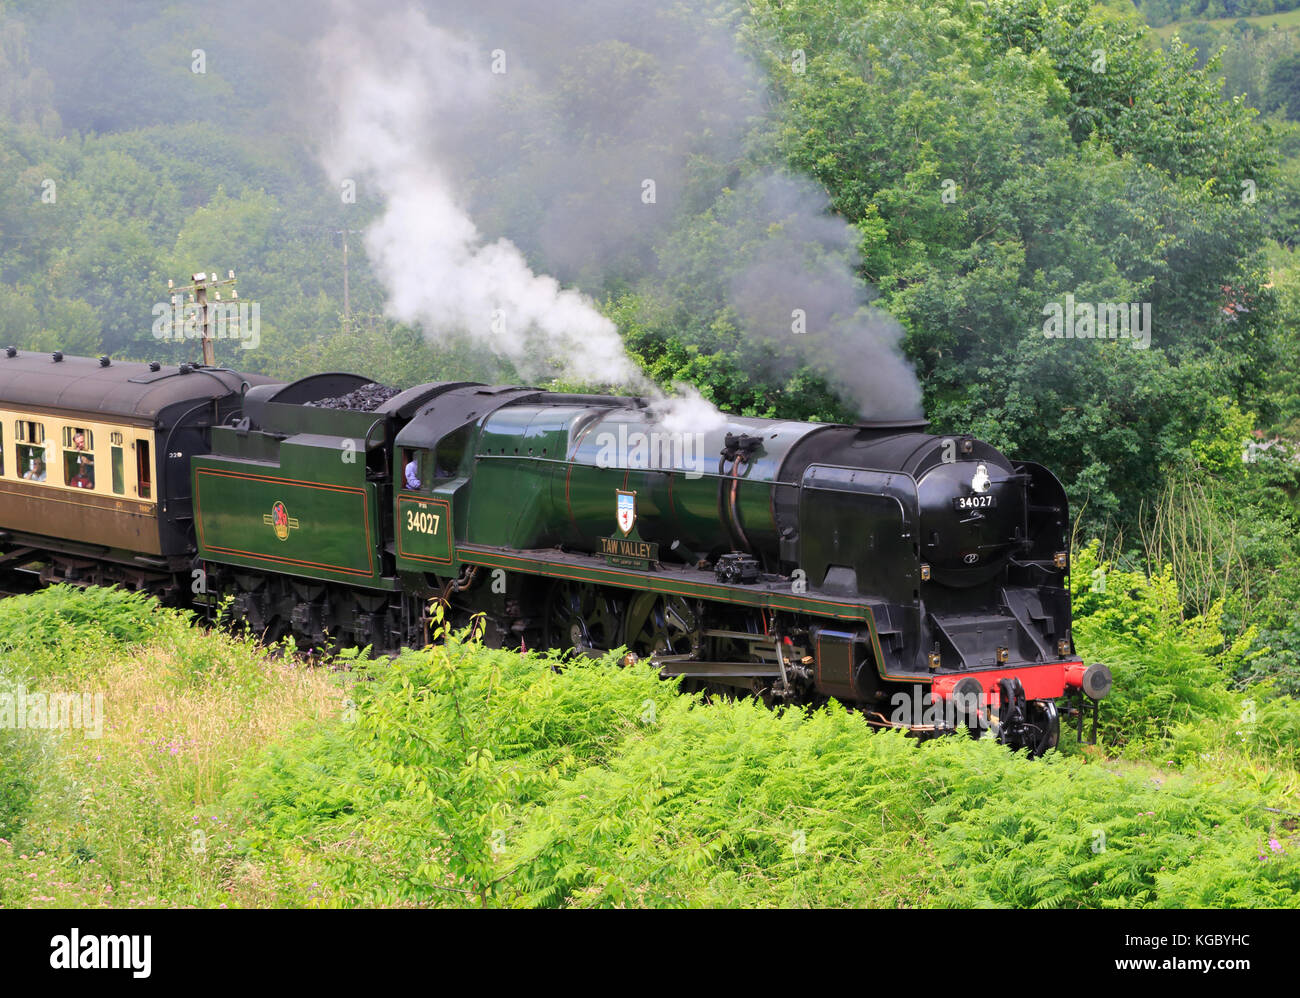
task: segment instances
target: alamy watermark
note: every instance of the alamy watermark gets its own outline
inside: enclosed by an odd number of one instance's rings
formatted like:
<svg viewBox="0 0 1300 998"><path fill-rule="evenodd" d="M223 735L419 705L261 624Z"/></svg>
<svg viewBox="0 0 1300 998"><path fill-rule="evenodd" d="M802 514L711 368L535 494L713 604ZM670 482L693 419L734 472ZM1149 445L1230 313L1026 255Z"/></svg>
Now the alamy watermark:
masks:
<svg viewBox="0 0 1300 998"><path fill-rule="evenodd" d="M603 431L596 436L598 450L595 461L597 467L637 470L681 471L687 479L698 479L704 477L706 465L704 433L696 432L653 431L630 430L626 424L620 424L617 432Z"/></svg>
<svg viewBox="0 0 1300 998"><path fill-rule="evenodd" d="M169 301L156 303L151 310L155 318L152 327L154 339L177 342L199 339L203 334L204 308L212 340L238 340L242 349L256 349L260 344L260 303L245 301L216 301L203 304Z"/></svg>
<svg viewBox="0 0 1300 998"><path fill-rule="evenodd" d="M24 730L82 730L86 739L100 739L103 733L104 710L102 693L54 693L30 692L21 684L14 689L0 691L0 728Z"/></svg>
<svg viewBox="0 0 1300 998"><path fill-rule="evenodd" d="M946 697L934 697L929 689L916 684L911 692L899 691L892 695L890 722L897 727L929 727L941 730L954 730L963 725L975 732L991 728L994 720L983 693L955 692Z"/></svg>
<svg viewBox="0 0 1300 998"><path fill-rule="evenodd" d="M1146 349L1150 346L1152 330L1152 306L1150 302L1136 303L1076 303L1074 294L1066 294L1063 302L1050 302L1041 310L1045 318L1043 325L1044 335L1049 338L1078 339L1129 339L1136 349Z"/></svg>

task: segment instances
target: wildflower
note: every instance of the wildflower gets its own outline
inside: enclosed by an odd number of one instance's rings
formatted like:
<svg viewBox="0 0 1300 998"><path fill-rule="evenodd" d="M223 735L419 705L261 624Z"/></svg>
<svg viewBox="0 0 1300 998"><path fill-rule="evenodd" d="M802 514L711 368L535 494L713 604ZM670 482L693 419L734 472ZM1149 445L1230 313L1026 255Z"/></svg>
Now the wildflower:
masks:
<svg viewBox="0 0 1300 998"><path fill-rule="evenodd" d="M1272 837L1269 841L1270 849L1274 852L1278 852L1282 851L1282 847L1279 841Z"/></svg>

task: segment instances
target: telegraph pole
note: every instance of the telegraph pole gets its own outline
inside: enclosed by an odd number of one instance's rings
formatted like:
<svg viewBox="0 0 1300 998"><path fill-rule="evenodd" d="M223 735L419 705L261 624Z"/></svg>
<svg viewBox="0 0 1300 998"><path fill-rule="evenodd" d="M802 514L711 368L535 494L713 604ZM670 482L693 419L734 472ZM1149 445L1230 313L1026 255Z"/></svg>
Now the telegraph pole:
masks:
<svg viewBox="0 0 1300 998"><path fill-rule="evenodd" d="M345 333L350 332L350 317L349 266L349 252L348 235L359 230L345 229L336 231L342 237L343 285L343 329Z"/></svg>
<svg viewBox="0 0 1300 998"><path fill-rule="evenodd" d="M238 292L234 288L236 278L233 270L229 270L227 279L218 279L216 272L192 274L192 285L176 288L172 280L167 280L173 309L178 309L181 304L180 296L188 293L191 304L197 307L197 319L202 342L203 366L216 367L213 339L213 317L208 295L209 290L213 291L215 302L221 302L220 288L231 288L231 301L238 302ZM173 313L173 327L180 321L181 329L175 330L176 338L184 338L184 324L178 311ZM232 320L227 315L224 320L228 323Z"/></svg>

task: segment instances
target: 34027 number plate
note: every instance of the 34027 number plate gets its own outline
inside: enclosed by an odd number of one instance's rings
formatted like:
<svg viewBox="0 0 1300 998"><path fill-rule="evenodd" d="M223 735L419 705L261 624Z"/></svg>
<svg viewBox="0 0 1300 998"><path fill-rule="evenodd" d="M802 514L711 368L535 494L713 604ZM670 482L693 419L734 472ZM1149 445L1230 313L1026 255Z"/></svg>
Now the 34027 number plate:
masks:
<svg viewBox="0 0 1300 998"><path fill-rule="evenodd" d="M996 506L996 496L990 494L986 495L964 496L952 498L954 509L960 511L992 508Z"/></svg>

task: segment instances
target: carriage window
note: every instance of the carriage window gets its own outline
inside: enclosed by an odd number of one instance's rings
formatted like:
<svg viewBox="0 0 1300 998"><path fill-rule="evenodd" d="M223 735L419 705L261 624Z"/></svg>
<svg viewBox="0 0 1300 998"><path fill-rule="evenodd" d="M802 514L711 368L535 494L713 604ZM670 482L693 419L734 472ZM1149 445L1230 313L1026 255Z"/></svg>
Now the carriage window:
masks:
<svg viewBox="0 0 1300 998"><path fill-rule="evenodd" d="M124 466L124 452L122 447L114 445L111 449L111 465L112 491L116 494L120 495L124 494L125 489Z"/></svg>
<svg viewBox="0 0 1300 998"><path fill-rule="evenodd" d="M81 427L63 426L63 446L65 450L93 451L94 447L93 440L93 431Z"/></svg>
<svg viewBox="0 0 1300 998"><path fill-rule="evenodd" d="M4 476L4 462L3 439L3 429L0 425L0 476Z"/></svg>
<svg viewBox="0 0 1300 998"><path fill-rule="evenodd" d="M150 444L144 440L138 440L136 444L137 458L137 493L140 498L151 498L152 471L150 460Z"/></svg>
<svg viewBox="0 0 1300 998"><path fill-rule="evenodd" d="M44 444L44 430L43 423L21 419L15 421L15 436L17 460L16 473L26 480L41 482L46 481L46 454Z"/></svg>
<svg viewBox="0 0 1300 998"><path fill-rule="evenodd" d="M93 432L82 427L66 426L63 429L63 448L64 484L72 487L86 489L95 489L95 474L93 450Z"/></svg>

